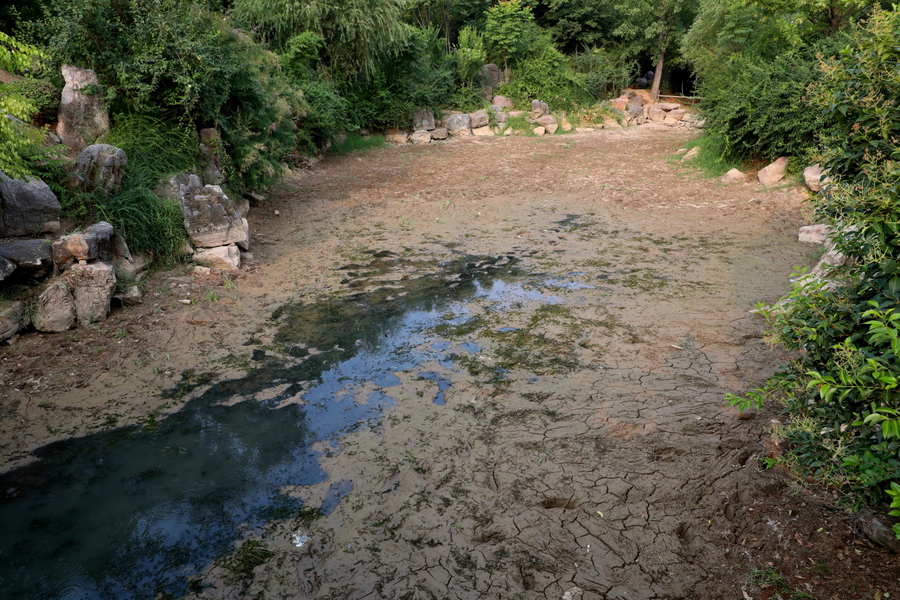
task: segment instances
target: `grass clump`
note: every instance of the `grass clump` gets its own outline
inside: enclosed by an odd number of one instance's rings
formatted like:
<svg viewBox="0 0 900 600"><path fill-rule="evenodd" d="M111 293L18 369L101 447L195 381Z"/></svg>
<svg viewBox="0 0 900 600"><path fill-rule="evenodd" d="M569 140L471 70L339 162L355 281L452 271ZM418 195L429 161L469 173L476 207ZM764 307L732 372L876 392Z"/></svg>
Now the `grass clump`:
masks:
<svg viewBox="0 0 900 600"><path fill-rule="evenodd" d="M344 155L359 152L366 152L375 149L381 148L385 146L384 136L380 135L363 136L358 133L354 133L346 136L344 140L334 143L329 150L329 153L335 155Z"/></svg>

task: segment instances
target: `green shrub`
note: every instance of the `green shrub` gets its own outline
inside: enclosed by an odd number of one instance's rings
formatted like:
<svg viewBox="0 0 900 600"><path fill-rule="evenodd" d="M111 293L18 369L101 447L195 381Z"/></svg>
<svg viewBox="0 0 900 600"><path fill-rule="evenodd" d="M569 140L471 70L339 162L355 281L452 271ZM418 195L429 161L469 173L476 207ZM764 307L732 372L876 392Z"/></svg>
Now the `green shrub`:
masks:
<svg viewBox="0 0 900 600"><path fill-rule="evenodd" d="M34 108L34 112L31 116L32 121L52 121L56 116L60 99L61 90L47 80L34 78L23 78L4 84L0 84L0 95L17 96L23 98Z"/></svg>
<svg viewBox="0 0 900 600"><path fill-rule="evenodd" d="M487 56L482 35L474 27L466 26L459 32L458 45L453 54L456 64L457 79L461 86L469 86L475 81L480 69L487 61Z"/></svg>
<svg viewBox="0 0 900 600"><path fill-rule="evenodd" d="M591 48L582 53L569 57L569 64L576 78L580 80L583 87L590 95L593 100L602 100L616 97L633 81L638 69L638 64L634 61L628 61L615 53L601 48Z"/></svg>
<svg viewBox="0 0 900 600"><path fill-rule="evenodd" d="M515 69L513 69L510 81L500 86L499 93L510 98L519 106L524 106L534 99L538 99L549 104L553 110L562 109L570 109L579 104L592 104L595 99L587 88L584 78L579 76L572 70L566 57L550 45L549 38L544 38L536 48L532 56L519 60Z"/></svg>
<svg viewBox="0 0 900 600"><path fill-rule="evenodd" d="M378 135L373 135L364 137L357 133L351 133L342 141L337 142L331 146L328 153L336 155L343 155L358 152L365 152L374 149L380 148L385 146L384 136Z"/></svg>

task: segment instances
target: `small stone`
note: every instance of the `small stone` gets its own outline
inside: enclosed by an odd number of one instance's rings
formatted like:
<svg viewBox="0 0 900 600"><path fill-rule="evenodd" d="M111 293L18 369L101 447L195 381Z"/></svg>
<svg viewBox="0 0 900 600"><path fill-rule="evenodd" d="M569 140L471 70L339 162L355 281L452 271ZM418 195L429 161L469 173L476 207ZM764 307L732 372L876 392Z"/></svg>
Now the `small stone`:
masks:
<svg viewBox="0 0 900 600"><path fill-rule="evenodd" d="M216 269L227 270L235 270L240 268L241 262L240 252L236 245L229 245L199 250L193 255L193 260L200 265Z"/></svg>
<svg viewBox="0 0 900 600"><path fill-rule="evenodd" d="M0 341L9 339L27 326L29 321L24 302L18 301L4 303L0 309Z"/></svg>
<svg viewBox="0 0 900 600"><path fill-rule="evenodd" d="M192 273L197 276L203 276L210 275L212 271L209 267L201 266L194 266Z"/></svg>
<svg viewBox="0 0 900 600"><path fill-rule="evenodd" d="M540 126L536 127L532 130L534 134L538 136L542 136L545 135L546 131L544 127Z"/></svg>
<svg viewBox="0 0 900 600"><path fill-rule="evenodd" d="M132 285L125 290L114 295L114 299L124 306L134 306L143 302L143 293L138 285Z"/></svg>
<svg viewBox="0 0 900 600"><path fill-rule="evenodd" d="M447 129L442 127L438 127L431 131L431 140L446 140L449 134Z"/></svg>
<svg viewBox="0 0 900 600"><path fill-rule="evenodd" d="M831 178L826 175L826 171L817 163L803 170L804 180L807 186L811 191L816 192L820 191L823 185L827 185L831 182Z"/></svg>
<svg viewBox="0 0 900 600"><path fill-rule="evenodd" d="M472 135L477 136L493 136L494 132L491 127L486 125L486 126L475 128L472 129Z"/></svg>
<svg viewBox="0 0 900 600"><path fill-rule="evenodd" d="M731 169L719 179L724 183L744 183L747 179L747 175L736 168Z"/></svg>
<svg viewBox="0 0 900 600"><path fill-rule="evenodd" d="M822 224L804 226L799 229L798 241L802 242L818 244L823 244L827 242L831 229L828 225Z"/></svg>
<svg viewBox="0 0 900 600"><path fill-rule="evenodd" d="M430 143L432 139L432 135L431 131L421 129L416 131L410 136L409 141L415 145L425 145Z"/></svg>
<svg viewBox="0 0 900 600"><path fill-rule="evenodd" d="M700 151L700 147L693 147L684 154L681 159L681 162L684 162L692 160L698 156Z"/></svg>
<svg viewBox="0 0 900 600"><path fill-rule="evenodd" d="M489 116L486 110L483 109L470 114L470 128L474 130L474 129L484 127L489 124Z"/></svg>
<svg viewBox="0 0 900 600"><path fill-rule="evenodd" d="M888 521L887 517L876 514L868 510L864 510L859 513L857 518L860 528L871 540L895 553L900 553L900 541L897 537Z"/></svg>

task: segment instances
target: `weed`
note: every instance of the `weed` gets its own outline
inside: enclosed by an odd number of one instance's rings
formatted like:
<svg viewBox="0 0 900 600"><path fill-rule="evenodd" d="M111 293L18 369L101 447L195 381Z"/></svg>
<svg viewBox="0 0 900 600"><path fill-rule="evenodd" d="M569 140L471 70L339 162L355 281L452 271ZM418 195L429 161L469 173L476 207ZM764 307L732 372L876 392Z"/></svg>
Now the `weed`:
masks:
<svg viewBox="0 0 900 600"><path fill-rule="evenodd" d="M348 135L343 141L333 144L329 150L329 154L342 155L358 152L364 152L386 146L383 136L379 135L375 135L364 137L356 133Z"/></svg>
<svg viewBox="0 0 900 600"><path fill-rule="evenodd" d="M766 585L770 586L774 589L774 593L771 597L772 599L795 600L815 600L814 596L799 590L788 583L784 576L778 568L773 566L767 566L765 567L751 571L750 577L752 581L758 585Z"/></svg>
<svg viewBox="0 0 900 600"><path fill-rule="evenodd" d="M246 540L229 556L218 559L217 564L230 572L236 579L245 580L251 577L254 569L268 561L275 553L265 548L261 540Z"/></svg>

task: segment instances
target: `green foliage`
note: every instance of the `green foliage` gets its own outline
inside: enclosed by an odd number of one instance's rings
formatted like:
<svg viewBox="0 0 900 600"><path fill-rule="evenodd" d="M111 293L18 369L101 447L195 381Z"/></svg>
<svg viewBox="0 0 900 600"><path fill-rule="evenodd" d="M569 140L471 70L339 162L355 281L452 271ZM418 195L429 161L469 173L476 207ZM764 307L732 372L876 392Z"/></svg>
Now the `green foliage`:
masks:
<svg viewBox="0 0 900 600"><path fill-rule="evenodd" d="M802 279L785 307L768 310L773 338L788 347L804 350L801 358L757 392L756 404L777 393L791 416L781 434L792 444L785 459L802 471L842 489L852 502L882 501L887 493L895 499L900 475L900 353L900 203L900 164L889 140L896 140L900 119L890 92L898 79L883 64L896 64L900 34L900 14L895 11L875 13L864 29L856 34L850 48L825 66L826 77L816 89L815 97L834 124L823 153L835 182L816 198L817 218L834 220L834 245L851 262L840 270L839 286L831 288Z"/></svg>
<svg viewBox="0 0 900 600"><path fill-rule="evenodd" d="M480 69L487 61L487 56L482 35L474 27L466 26L459 32L458 45L453 54L456 60L456 68L458 81L464 86L472 84L478 74Z"/></svg>
<svg viewBox="0 0 900 600"><path fill-rule="evenodd" d="M761 58L735 53L719 74L701 81L700 92L703 99L701 109L706 119L706 135L722 140L724 159L772 159L782 155L805 157L814 151L819 136L830 127L830 120L822 112L812 109L806 101L807 88L821 78L817 56L821 52L834 52L835 39L831 39L804 51L786 52L773 58Z"/></svg>
<svg viewBox="0 0 900 600"><path fill-rule="evenodd" d="M373 135L364 137L357 133L353 133L346 136L346 138L332 145L329 150L329 154L342 155L358 152L365 152L374 149L380 148L385 146L384 136L378 135Z"/></svg>
<svg viewBox="0 0 900 600"><path fill-rule="evenodd" d="M186 239L181 208L177 203L157 196L153 191L162 179L180 171L195 169L197 162L197 138L195 133L175 123L159 121L147 117L131 116L118 119L104 141L125 150L128 159L121 192L106 198L100 190L90 194L68 195L61 196L65 214L82 220L95 221L101 219L109 221L127 241L131 250L137 252L152 251L157 262L170 263L178 257Z"/></svg>
<svg viewBox="0 0 900 600"><path fill-rule="evenodd" d="M588 52L593 48L607 43L616 24L616 8L613 2L592 0L543 0L531 3L539 22L549 30L557 46L566 52Z"/></svg>
<svg viewBox="0 0 900 600"><path fill-rule="evenodd" d="M486 17L484 38L492 55L501 59L507 68L510 60L515 62L527 53L531 44L540 34L538 26L534 23L534 17L529 7L520 0L501 0L486 12Z"/></svg>
<svg viewBox="0 0 900 600"><path fill-rule="evenodd" d="M594 100L600 100L617 97L625 87L629 85L638 71L638 63L626 59L618 53L601 48L590 48L581 53L569 58L569 64L576 78L580 80L582 86Z"/></svg>
<svg viewBox="0 0 900 600"><path fill-rule="evenodd" d="M40 144L39 135L32 131L25 125L5 117L9 115L17 119L29 120L38 108L23 95L0 90L0 170L10 177L24 177L29 173L28 158L39 153ZM37 48L19 42L0 31L0 68L13 72L23 71L35 65L44 56Z"/></svg>
<svg viewBox="0 0 900 600"><path fill-rule="evenodd" d="M344 89L344 96L350 104L351 123L358 127L408 127L414 111L419 108L436 108L446 105L454 89L453 85L455 68L452 57L445 53L439 32L433 29L415 31L392 57L381 61L375 71L367 76L360 78Z"/></svg>
<svg viewBox="0 0 900 600"><path fill-rule="evenodd" d="M29 120L51 120L56 117L61 90L47 80L28 77L15 80L6 84L0 84L0 96L18 96L34 107L34 112L29 116Z"/></svg>
<svg viewBox="0 0 900 600"><path fill-rule="evenodd" d="M900 516L900 485L896 482L890 482L890 488L886 492L891 500L891 511L888 513L892 516ZM900 524L894 524L893 529L898 539L900 539Z"/></svg>
<svg viewBox="0 0 900 600"><path fill-rule="evenodd" d="M518 106L525 106L533 99L540 99L556 109L569 109L580 104L590 104L595 99L588 90L583 77L578 77L571 68L567 58L549 44L549 39L545 37L537 49L536 54L520 60L511 80L500 87L500 94L510 97Z"/></svg>
<svg viewBox="0 0 900 600"><path fill-rule="evenodd" d="M259 32L277 47L281 47L296 34L311 32L329 41L322 49L322 59L324 64L336 79L343 80L354 76L360 71L372 73L381 59L389 55L412 34L411 28L402 19L405 2L396 0L236 0L233 14L238 24Z"/></svg>

